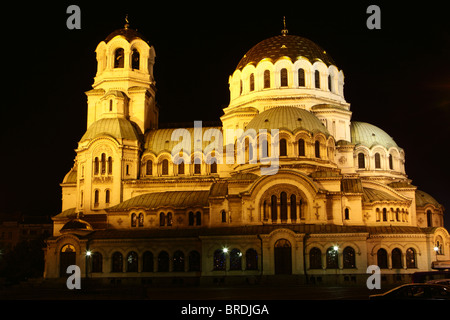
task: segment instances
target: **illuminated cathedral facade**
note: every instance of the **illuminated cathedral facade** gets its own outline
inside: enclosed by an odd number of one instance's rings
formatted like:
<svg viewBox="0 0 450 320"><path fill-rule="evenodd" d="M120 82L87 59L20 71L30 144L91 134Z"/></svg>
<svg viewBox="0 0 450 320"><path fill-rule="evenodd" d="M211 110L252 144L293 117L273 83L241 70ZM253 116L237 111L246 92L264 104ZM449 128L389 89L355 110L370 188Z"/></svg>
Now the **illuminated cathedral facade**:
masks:
<svg viewBox="0 0 450 320"><path fill-rule="evenodd" d="M291 34L284 28L280 35L263 40L247 51L229 78L230 101L220 118L222 126L184 129L191 134L192 145L191 154L173 157L173 151L179 140L173 139L175 128L168 128L158 122L159 114L153 70L156 54L149 41L128 25L109 34L96 48L97 70L91 90L87 92L87 130L79 141L73 167L62 180L62 211L53 217L53 236L48 239L45 254L45 278L67 278L67 266L77 264L83 276L107 282L166 283L175 280L185 283L241 283L269 281L277 275L287 275L299 283L366 283L368 265L379 265L384 282L407 281L415 271L429 271L437 260L450 260L450 235L444 227L444 208L431 196L412 183L405 171L405 152L385 131L370 123L351 121L350 104L344 99L344 73L325 50L311 40ZM227 146L225 141L242 142L244 153L242 162L221 153ZM204 138L212 128L224 136L220 149L208 150L211 139ZM264 158L277 153L277 169L271 174L260 174L267 165ZM244 138L227 139L227 132L241 129L244 133ZM194 148L199 129L202 152ZM258 134L251 139L245 139L245 133L252 129Z"/></svg>

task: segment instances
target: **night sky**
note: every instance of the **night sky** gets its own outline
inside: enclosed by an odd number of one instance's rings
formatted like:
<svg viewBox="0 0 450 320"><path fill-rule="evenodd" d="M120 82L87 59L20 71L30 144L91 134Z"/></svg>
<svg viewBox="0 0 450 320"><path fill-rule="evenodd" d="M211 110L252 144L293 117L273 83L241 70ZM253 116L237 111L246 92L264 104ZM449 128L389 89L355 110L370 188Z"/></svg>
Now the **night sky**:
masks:
<svg viewBox="0 0 450 320"><path fill-rule="evenodd" d="M156 50L155 74L161 123L199 120L218 121L229 101L228 78L234 71L240 59L255 44L269 37L280 34L284 15L289 33L309 38L325 49L345 75L344 93L353 113L352 120L368 122L386 131L406 152L406 171L413 184L433 196L447 208L446 227L450 228L450 171L447 165L450 130L450 21L444 1L438 5L424 7L408 2L400 4L360 1L356 3L339 1L327 2L280 1L276 2L205 2L195 5L190 2L165 2L156 6L155 1L135 2L73 2L59 1L55 3L9 4L3 13L2 24L3 73L1 146L0 213L21 212L25 214L54 215L61 211L61 189L59 185L73 164L77 143L86 129L87 100L84 92L90 90L96 71L95 48L108 34L124 25L124 16L128 14L131 27L142 33ZM367 8L372 3L381 7L381 30L370 30L366 28ZM75 3L81 8L81 30L68 30L66 8Z"/></svg>

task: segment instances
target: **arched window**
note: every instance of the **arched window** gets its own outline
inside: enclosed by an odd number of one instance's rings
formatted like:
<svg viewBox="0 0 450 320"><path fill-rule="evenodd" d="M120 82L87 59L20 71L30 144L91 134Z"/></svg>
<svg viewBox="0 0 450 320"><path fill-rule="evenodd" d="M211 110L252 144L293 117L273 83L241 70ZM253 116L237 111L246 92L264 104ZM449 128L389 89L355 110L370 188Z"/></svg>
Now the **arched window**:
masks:
<svg viewBox="0 0 450 320"><path fill-rule="evenodd" d="M217 161L214 157L214 159L212 159L212 161L210 165L210 173L217 173Z"/></svg>
<svg viewBox="0 0 450 320"><path fill-rule="evenodd" d="M251 248L246 251L246 270L257 270L258 268L258 257L257 252L256 250Z"/></svg>
<svg viewBox="0 0 450 320"><path fill-rule="evenodd" d="M260 155L258 155L262 158L264 158L268 157L268 142L265 136L260 136L260 146L261 150L260 151Z"/></svg>
<svg viewBox="0 0 450 320"><path fill-rule="evenodd" d="M242 254L240 250L235 248L236 249L231 250L230 255L230 270L242 270Z"/></svg>
<svg viewBox="0 0 450 320"><path fill-rule="evenodd" d="M178 272L184 272L184 253L181 251L179 250L175 252L173 258L173 271Z"/></svg>
<svg viewBox="0 0 450 320"><path fill-rule="evenodd" d="M403 267L402 260L402 253L400 249L398 248L394 248L396 249L393 249L391 254L392 264L392 268L396 269L400 269Z"/></svg>
<svg viewBox="0 0 450 320"><path fill-rule="evenodd" d="M172 214L173 213L169 212L167 214L167 226L172 226L172 222L173 222L172 218Z"/></svg>
<svg viewBox="0 0 450 320"><path fill-rule="evenodd" d="M297 209L296 196L297 195L293 194L290 196L290 200L291 216L291 220L294 221L297 219Z"/></svg>
<svg viewBox="0 0 450 320"><path fill-rule="evenodd" d="M305 141L303 139L299 139L298 142L298 156L305 156Z"/></svg>
<svg viewBox="0 0 450 320"><path fill-rule="evenodd" d="M138 272L138 256L136 252L132 251L130 252L129 252L127 256L126 267L126 272Z"/></svg>
<svg viewBox="0 0 450 320"><path fill-rule="evenodd" d="M320 72L317 70L315 70L314 76L315 84L315 88L320 88Z"/></svg>
<svg viewBox="0 0 450 320"><path fill-rule="evenodd" d="M358 168L363 169L361 168L365 168L365 157L364 153L358 153Z"/></svg>
<svg viewBox="0 0 450 320"><path fill-rule="evenodd" d="M387 221L387 209L385 208L383 208L382 213L382 217L383 221Z"/></svg>
<svg viewBox="0 0 450 320"><path fill-rule="evenodd" d="M412 248L408 248L406 252L406 267L409 268L416 268L416 254L414 249Z"/></svg>
<svg viewBox="0 0 450 320"><path fill-rule="evenodd" d="M222 223L226 223L227 221L227 215L225 210L222 210L221 213L221 219Z"/></svg>
<svg viewBox="0 0 450 320"><path fill-rule="evenodd" d="M344 213L344 218L345 220L349 220L350 219L349 216L349 208L345 208Z"/></svg>
<svg viewBox="0 0 450 320"><path fill-rule="evenodd" d="M286 139L282 138L281 140L280 138L279 145L279 156L287 156L287 144Z"/></svg>
<svg viewBox="0 0 450 320"><path fill-rule="evenodd" d="M431 210L427 210L426 215L427 221L427 225L428 227L432 227L432 214Z"/></svg>
<svg viewBox="0 0 450 320"><path fill-rule="evenodd" d="M160 226L164 226L165 224L165 215L162 211L160 214Z"/></svg>
<svg viewBox="0 0 450 320"><path fill-rule="evenodd" d="M270 86L270 72L269 70L265 70L264 73L264 88L270 88L271 84Z"/></svg>
<svg viewBox="0 0 450 320"><path fill-rule="evenodd" d="M131 227L136 227L137 222L137 218L135 213L132 213L131 216Z"/></svg>
<svg viewBox="0 0 450 320"><path fill-rule="evenodd" d="M381 162L380 155L379 153L375 153L375 168L380 169L381 167Z"/></svg>
<svg viewBox="0 0 450 320"><path fill-rule="evenodd" d="M201 271L201 263L200 254L199 252L194 250L189 253L188 262L189 265L188 270L191 271Z"/></svg>
<svg viewBox="0 0 450 320"><path fill-rule="evenodd" d="M196 213L195 219L196 217L195 221L196 219L196 225L199 226L201 225L201 221L202 213L198 211Z"/></svg>
<svg viewBox="0 0 450 320"><path fill-rule="evenodd" d="M95 273L98 272L102 272L102 257L101 253L97 252L94 252L92 255L92 268L91 272Z"/></svg>
<svg viewBox="0 0 450 320"><path fill-rule="evenodd" d="M280 83L281 87L287 87L288 85L288 73L286 68L284 68L280 70Z"/></svg>
<svg viewBox="0 0 450 320"><path fill-rule="evenodd" d="M299 68L298 71L298 86L303 87L305 86L305 72L303 68Z"/></svg>
<svg viewBox="0 0 450 320"><path fill-rule="evenodd" d="M114 252L112 256L112 272L123 272L123 255L119 252Z"/></svg>
<svg viewBox="0 0 450 320"><path fill-rule="evenodd" d="M180 159L180 161L178 165L178 174L185 174L185 164L183 159Z"/></svg>
<svg viewBox="0 0 450 320"><path fill-rule="evenodd" d="M169 270L169 254L165 251L161 251L158 256L158 272L168 272Z"/></svg>
<svg viewBox="0 0 450 320"><path fill-rule="evenodd" d="M143 227L144 225L144 215L143 213L139 213L138 220L138 225L139 227Z"/></svg>
<svg viewBox="0 0 450 320"><path fill-rule="evenodd" d="M389 159L388 157L389 161L388 159L389 163L389 169L392 170L394 169L393 163L393 159L392 154L389 154Z"/></svg>
<svg viewBox="0 0 450 320"><path fill-rule="evenodd" d="M112 162L112 157L108 157L108 174L112 174L112 164L113 160Z"/></svg>
<svg viewBox="0 0 450 320"><path fill-rule="evenodd" d="M276 221L277 219L277 197L276 195L272 195L271 198L271 217L272 221Z"/></svg>
<svg viewBox="0 0 450 320"><path fill-rule="evenodd" d="M114 55L114 68L123 68L124 66L124 49L120 48L117 48Z"/></svg>
<svg viewBox="0 0 450 320"><path fill-rule="evenodd" d="M222 249L218 249L214 252L213 259L213 269L214 271L225 270L226 268L226 259L225 254Z"/></svg>
<svg viewBox="0 0 450 320"><path fill-rule="evenodd" d="M328 90L331 91L332 91L332 80L331 75L328 75Z"/></svg>
<svg viewBox="0 0 450 320"><path fill-rule="evenodd" d="M105 203L108 204L110 203L110 190L108 189L106 190L105 191Z"/></svg>
<svg viewBox="0 0 450 320"><path fill-rule="evenodd" d="M355 250L351 247L346 247L343 251L343 268L356 268L355 255Z"/></svg>
<svg viewBox="0 0 450 320"><path fill-rule="evenodd" d="M94 164L94 174L97 175L99 174L99 161L98 157L95 157Z"/></svg>
<svg viewBox="0 0 450 320"><path fill-rule="evenodd" d="M109 111L111 112L113 108L113 100L109 100Z"/></svg>
<svg viewBox="0 0 450 320"><path fill-rule="evenodd" d="M153 253L149 251L145 251L142 258L143 262L142 267L142 272L153 272L154 270L154 261Z"/></svg>
<svg viewBox="0 0 450 320"><path fill-rule="evenodd" d="M326 268L329 269L338 269L338 252L334 247L330 247L327 249L326 256Z"/></svg>
<svg viewBox="0 0 450 320"><path fill-rule="evenodd" d="M106 172L106 155L103 153L102 152L101 159L101 174L105 174Z"/></svg>
<svg viewBox="0 0 450 320"><path fill-rule="evenodd" d="M98 206L99 204L99 190L95 190L94 193L94 206Z"/></svg>
<svg viewBox="0 0 450 320"><path fill-rule="evenodd" d="M169 163L167 159L164 159L162 162L162 175L168 175L169 167Z"/></svg>
<svg viewBox="0 0 450 320"><path fill-rule="evenodd" d="M189 226L193 226L194 224L194 214L191 210L191 212L189 212L188 216L188 220Z"/></svg>
<svg viewBox="0 0 450 320"><path fill-rule="evenodd" d="M315 156L316 158L320 158L320 143L317 139L315 142Z"/></svg>
<svg viewBox="0 0 450 320"><path fill-rule="evenodd" d="M377 252L377 265L378 265L380 269L387 269L388 267L388 261L387 252L386 250L381 248Z"/></svg>
<svg viewBox="0 0 450 320"><path fill-rule="evenodd" d="M152 175L153 169L153 162L150 160L149 159L146 163L146 175Z"/></svg>
<svg viewBox="0 0 450 320"><path fill-rule="evenodd" d="M287 196L286 192L281 192L280 197L280 219L283 221L281 222L286 222L287 218Z"/></svg>
<svg viewBox="0 0 450 320"><path fill-rule="evenodd" d="M243 84L241 79L240 82L240 90L239 95L241 95L243 90Z"/></svg>
<svg viewBox="0 0 450 320"><path fill-rule="evenodd" d="M251 74L250 75L250 86L249 90L250 92L254 91L255 87L254 78L254 73L253 73Z"/></svg>
<svg viewBox="0 0 450 320"><path fill-rule="evenodd" d="M131 61L132 59L132 69L140 70L140 56L139 52L135 49L133 49L132 52Z"/></svg>
<svg viewBox="0 0 450 320"><path fill-rule="evenodd" d="M310 265L310 269L322 269L322 255L321 250L315 247L310 250L309 255Z"/></svg>
<svg viewBox="0 0 450 320"><path fill-rule="evenodd" d="M196 157L194 160L194 174L201 174L201 159L200 159Z"/></svg>

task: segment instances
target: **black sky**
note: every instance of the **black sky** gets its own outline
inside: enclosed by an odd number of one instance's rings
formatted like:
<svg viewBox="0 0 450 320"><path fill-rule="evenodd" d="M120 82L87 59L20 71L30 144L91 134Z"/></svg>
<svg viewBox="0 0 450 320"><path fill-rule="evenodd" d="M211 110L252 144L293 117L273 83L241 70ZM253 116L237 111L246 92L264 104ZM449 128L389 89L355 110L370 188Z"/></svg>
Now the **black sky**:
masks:
<svg viewBox="0 0 450 320"><path fill-rule="evenodd" d="M406 152L406 171L413 184L432 195L446 207L450 209L450 171L447 164L450 130L450 20L447 16L445 3L423 6L410 3L374 2L288 2L204 2L197 4L189 2L166 2L156 5L155 1L135 2L74 2L60 1L56 3L12 4L3 15L3 79L3 90L1 144L0 212L54 215L61 211L61 190L59 184L72 166L78 141L86 130L86 91L90 90L96 71L95 47L111 32L123 27L125 14L129 15L130 25L146 36L156 51L155 77L157 82L157 101L160 106L160 122L172 122L202 120L218 120L229 101L228 80L243 55L259 41L278 34L282 28L282 17L286 16L289 33L309 38L325 49L345 75L344 93L353 113L352 120L369 122L387 131ZM81 30L67 30L66 25L66 8L75 3L81 8ZM381 7L381 30L368 30L366 9L372 3ZM450 218L447 211L446 226L450 227Z"/></svg>

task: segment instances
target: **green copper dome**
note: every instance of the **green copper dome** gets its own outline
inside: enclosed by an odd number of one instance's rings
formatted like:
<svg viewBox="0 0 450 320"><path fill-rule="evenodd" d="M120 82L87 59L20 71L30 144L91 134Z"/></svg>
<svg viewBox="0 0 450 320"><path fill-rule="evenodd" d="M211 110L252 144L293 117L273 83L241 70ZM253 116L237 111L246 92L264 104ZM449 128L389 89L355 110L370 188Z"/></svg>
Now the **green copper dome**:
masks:
<svg viewBox="0 0 450 320"><path fill-rule="evenodd" d="M351 142L357 145L363 145L369 148L380 145L388 149L392 147L398 147L392 137L388 135L385 131L371 124L363 122L351 121Z"/></svg>
<svg viewBox="0 0 450 320"><path fill-rule="evenodd" d="M122 139L135 140L139 140L139 129L131 122L124 118L105 118L96 121L91 125L81 139L80 142L91 139L101 136L108 136L112 137L117 140Z"/></svg>
<svg viewBox="0 0 450 320"><path fill-rule="evenodd" d="M260 129L265 129L269 130L273 129L286 130L293 133L300 130L305 130L313 133L320 132L328 136L330 135L327 129L316 116L306 110L295 107L274 107L263 112L253 118L246 127L246 130L250 129L254 129L257 131Z"/></svg>

